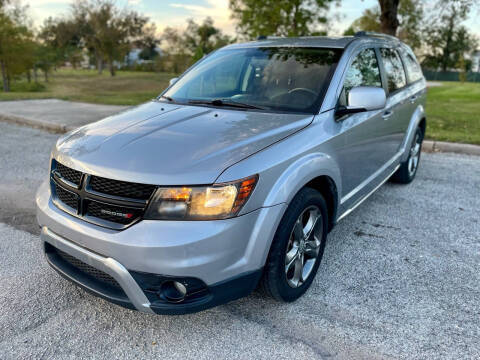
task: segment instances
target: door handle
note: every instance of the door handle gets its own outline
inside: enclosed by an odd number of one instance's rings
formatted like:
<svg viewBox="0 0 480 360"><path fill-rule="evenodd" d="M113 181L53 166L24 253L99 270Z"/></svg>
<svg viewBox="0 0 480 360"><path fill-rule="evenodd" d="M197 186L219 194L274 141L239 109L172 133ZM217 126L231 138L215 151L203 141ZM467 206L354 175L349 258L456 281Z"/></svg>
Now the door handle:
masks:
<svg viewBox="0 0 480 360"><path fill-rule="evenodd" d="M392 116L393 115L393 111L387 110L389 111L385 111L382 115L382 117L385 121L386 120Z"/></svg>

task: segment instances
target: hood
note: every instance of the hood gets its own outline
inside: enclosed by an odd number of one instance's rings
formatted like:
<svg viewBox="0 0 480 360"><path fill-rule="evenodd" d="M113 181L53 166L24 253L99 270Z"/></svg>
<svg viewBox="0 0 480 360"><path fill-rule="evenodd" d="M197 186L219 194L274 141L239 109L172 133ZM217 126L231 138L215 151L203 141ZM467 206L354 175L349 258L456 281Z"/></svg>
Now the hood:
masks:
<svg viewBox="0 0 480 360"><path fill-rule="evenodd" d="M163 185L182 185L211 184L226 168L307 126L313 119L313 115L280 114L210 108L206 107L177 105L153 101L80 128L66 135L57 142L53 155L58 160L66 165L81 171L113 179L143 183Z"/></svg>

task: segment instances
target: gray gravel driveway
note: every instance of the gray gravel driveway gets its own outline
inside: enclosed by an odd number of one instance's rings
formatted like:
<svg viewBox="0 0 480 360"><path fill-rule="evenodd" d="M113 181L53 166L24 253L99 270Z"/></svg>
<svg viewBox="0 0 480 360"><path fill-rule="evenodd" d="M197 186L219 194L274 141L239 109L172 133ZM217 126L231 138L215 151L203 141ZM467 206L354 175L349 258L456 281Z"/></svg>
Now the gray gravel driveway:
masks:
<svg viewBox="0 0 480 360"><path fill-rule="evenodd" d="M49 151L58 136L37 130L0 123L0 224L0 283L0 359L42 358L47 359L87 358L91 359L138 358L199 359L301 359L305 358L364 359L423 359L428 358L479 359L480 352L480 157L448 154L424 154L417 178L410 186L387 184L338 225L330 235L322 265L312 287L303 298L292 304L279 304L256 293L246 298L201 313L176 317L147 315L121 308L86 293L63 279L48 267L42 256L34 216L33 197L40 180L47 174Z"/></svg>

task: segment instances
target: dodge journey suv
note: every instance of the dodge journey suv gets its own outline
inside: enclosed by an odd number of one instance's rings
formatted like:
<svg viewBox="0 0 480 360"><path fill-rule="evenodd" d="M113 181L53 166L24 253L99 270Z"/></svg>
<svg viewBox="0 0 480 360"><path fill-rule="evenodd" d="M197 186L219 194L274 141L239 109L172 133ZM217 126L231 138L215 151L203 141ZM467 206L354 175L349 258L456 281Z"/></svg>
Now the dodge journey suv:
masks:
<svg viewBox="0 0 480 360"><path fill-rule="evenodd" d="M280 301L291 302L302 296L310 286L320 265L328 234L339 220L347 216L388 179L406 184L414 179L418 167L426 125L425 111L426 83L413 52L396 38L370 33L359 33L353 37L266 38L253 42L226 46L202 59L177 79L157 98L150 102L80 128L61 137L52 151L49 176L38 190L36 200L43 247L48 263L64 277L96 295L123 306L149 313L178 314L198 311L245 296L259 286L270 296Z"/></svg>

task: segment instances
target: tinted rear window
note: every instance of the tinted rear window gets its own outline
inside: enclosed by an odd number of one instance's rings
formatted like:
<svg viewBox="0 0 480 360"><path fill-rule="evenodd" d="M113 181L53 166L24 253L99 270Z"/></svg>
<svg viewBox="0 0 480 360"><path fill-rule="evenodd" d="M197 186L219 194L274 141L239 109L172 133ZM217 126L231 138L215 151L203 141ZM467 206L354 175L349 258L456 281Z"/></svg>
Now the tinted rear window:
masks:
<svg viewBox="0 0 480 360"><path fill-rule="evenodd" d="M401 59L397 51L393 49L387 48L381 48L380 51L385 69L387 78L387 83L389 92L393 92L405 86L406 84L406 77Z"/></svg>

